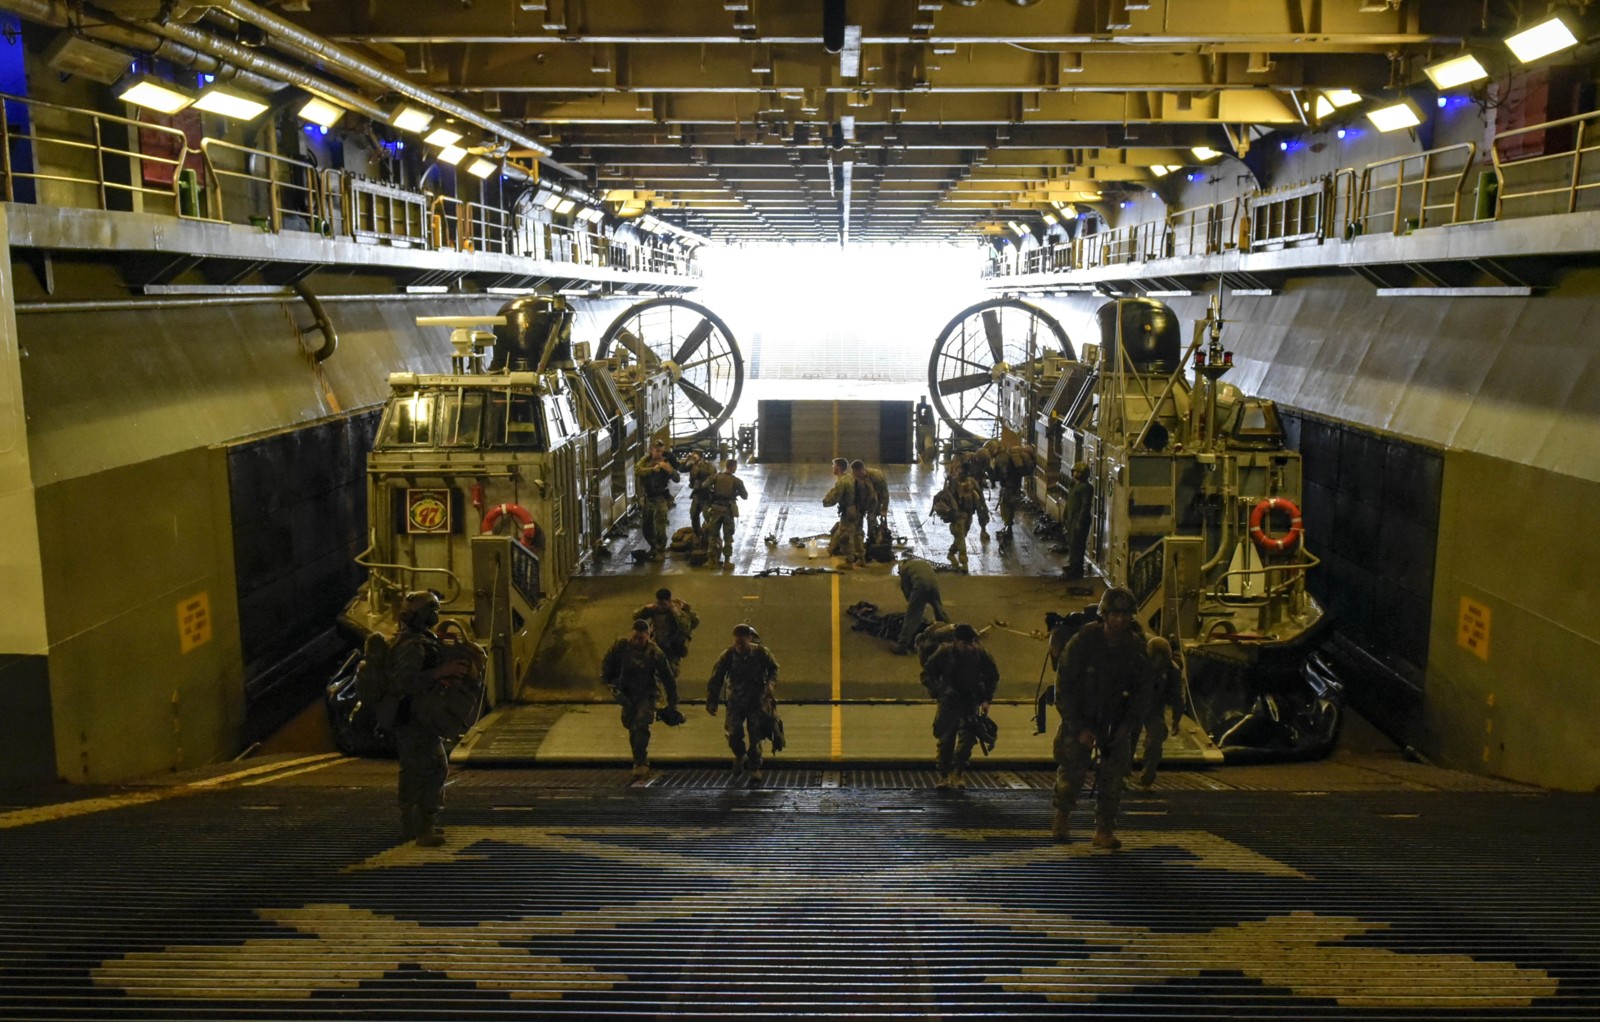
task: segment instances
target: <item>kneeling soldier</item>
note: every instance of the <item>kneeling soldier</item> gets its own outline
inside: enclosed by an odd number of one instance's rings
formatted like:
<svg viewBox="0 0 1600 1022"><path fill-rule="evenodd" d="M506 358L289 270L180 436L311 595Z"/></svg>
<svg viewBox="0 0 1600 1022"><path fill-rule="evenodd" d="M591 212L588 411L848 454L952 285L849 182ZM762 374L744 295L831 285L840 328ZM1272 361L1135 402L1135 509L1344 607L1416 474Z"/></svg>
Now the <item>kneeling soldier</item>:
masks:
<svg viewBox="0 0 1600 1022"><path fill-rule="evenodd" d="M747 769L753 782L763 780L761 742L772 738L776 711L774 689L779 666L768 649L759 643L757 633L750 625L741 623L733 628L734 643L723 652L714 666L707 690L707 711L714 716L720 703L726 705L728 711L725 728L728 743L733 755L733 770L735 774Z"/></svg>

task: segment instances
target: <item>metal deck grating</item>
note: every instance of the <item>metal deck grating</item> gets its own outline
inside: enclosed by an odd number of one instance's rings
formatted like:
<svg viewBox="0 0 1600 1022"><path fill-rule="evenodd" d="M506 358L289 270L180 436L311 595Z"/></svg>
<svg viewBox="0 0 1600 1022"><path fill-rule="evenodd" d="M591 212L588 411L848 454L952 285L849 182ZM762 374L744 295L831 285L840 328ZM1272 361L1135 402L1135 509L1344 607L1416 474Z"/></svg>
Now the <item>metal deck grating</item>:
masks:
<svg viewBox="0 0 1600 1022"><path fill-rule="evenodd" d="M1593 796L1407 790L1300 792L1178 790L1175 784L1235 771L1166 775L1154 793L1129 793L1119 854L1048 841L1050 772L988 771L966 792L926 791L932 771L775 769L760 789L719 788L720 770L661 770L650 785L628 786L624 770L467 771L451 787L444 849L394 845L393 792L386 784L352 783L392 764L344 763L275 783L210 791L0 831L8 894L0 903L0 1019L326 1019L984 1017L1519 1020L1600 1018L1600 819Z"/></svg>

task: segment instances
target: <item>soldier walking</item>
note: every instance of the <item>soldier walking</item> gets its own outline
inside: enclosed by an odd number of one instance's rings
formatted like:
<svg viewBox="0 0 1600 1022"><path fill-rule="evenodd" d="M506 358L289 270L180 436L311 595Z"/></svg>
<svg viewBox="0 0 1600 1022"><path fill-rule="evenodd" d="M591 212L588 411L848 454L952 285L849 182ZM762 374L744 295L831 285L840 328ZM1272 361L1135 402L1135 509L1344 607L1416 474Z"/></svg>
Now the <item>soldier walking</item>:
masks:
<svg viewBox="0 0 1600 1022"><path fill-rule="evenodd" d="M1150 683L1152 667L1144 638L1133 622L1135 599L1128 589L1113 586L1103 594L1099 608L1100 620L1085 624L1066 646L1057 675L1056 704L1062 720L1053 745L1057 768L1051 837L1063 843L1070 839L1069 816L1091 768L1096 772L1096 792L1094 848L1115 849L1122 847L1115 830L1125 777L1131 761L1133 738Z"/></svg>
<svg viewBox="0 0 1600 1022"><path fill-rule="evenodd" d="M621 708L621 721L629 734L633 765L632 776L640 780L649 774L648 751L651 728L659 708L676 709L678 698L675 674L665 654L649 637L650 623L640 618L634 622L630 635L616 640L602 661L602 679Z"/></svg>
<svg viewBox="0 0 1600 1022"><path fill-rule="evenodd" d="M751 626L742 622L733 628L733 642L722 654L714 665L707 689L707 711L715 717L719 704L727 707L725 731L733 759L732 769L735 775L748 771L751 782L763 781L761 743L772 738L777 715L774 691L779 665Z"/></svg>
<svg viewBox="0 0 1600 1022"><path fill-rule="evenodd" d="M957 624L952 641L939 647L928 660L923 670L923 683L938 702L932 730L937 743L936 766L939 775L938 788L965 788L965 774L977 736L978 718L986 715L999 683L998 669L991 655L979 645L977 632L970 624Z"/></svg>
<svg viewBox="0 0 1600 1022"><path fill-rule="evenodd" d="M680 474L667 458L664 441L654 440L650 453L636 465L636 481L641 495L642 509L641 530L649 546L651 560L663 560L668 547L667 521L673 502L670 486L680 480Z"/></svg>
<svg viewBox="0 0 1600 1022"><path fill-rule="evenodd" d="M1081 578L1085 573L1085 561L1086 545L1090 526L1093 489L1088 480L1088 467L1084 462L1077 462L1071 469L1071 482L1068 492L1063 524L1067 535L1069 562L1066 573L1068 578Z"/></svg>
<svg viewBox="0 0 1600 1022"><path fill-rule="evenodd" d="M693 630L698 626L699 617L686 602L674 598L669 588L661 588L656 591L656 600L639 608L633 616L647 622L650 638L667 657L674 677L679 673L679 665L687 655Z"/></svg>
<svg viewBox="0 0 1600 1022"><path fill-rule="evenodd" d="M738 500L749 496L743 481L735 475L736 459L729 458L724 461L722 471L711 477L704 488L707 504L704 521L704 540L707 545L709 560L714 566L725 563L731 566L735 523L738 516Z"/></svg>
<svg viewBox="0 0 1600 1022"><path fill-rule="evenodd" d="M440 604L437 596L429 590L407 594L398 617L400 626L387 656L391 682L390 697L379 703L379 721L395 735L399 768L398 791L403 837L425 847L437 847L445 842L434 822L442 808L448 764L444 738L415 711L417 701L425 697L434 682L433 672L442 662L442 643L433 630L439 619Z"/></svg>
<svg viewBox="0 0 1600 1022"><path fill-rule="evenodd" d="M1144 743L1142 772L1137 782L1140 787L1147 789L1153 785L1162 759L1164 743L1169 734L1176 734L1184 712L1184 691L1183 672L1171 643L1164 637L1157 636L1149 639L1147 650L1152 663L1152 681L1140 716ZM1169 711L1171 720L1170 729L1166 721Z"/></svg>
<svg viewBox="0 0 1600 1022"><path fill-rule="evenodd" d="M900 564L898 569L901 591L907 602L902 629L894 651L895 655L908 655L912 652L914 640L923 623L927 608L932 607L936 622L950 622L949 617L942 604L936 573L932 564L921 558L907 556Z"/></svg>
<svg viewBox="0 0 1600 1022"><path fill-rule="evenodd" d="M1037 466L1037 458L1034 446L1030 444L1021 444L1001 452L995 467L1000 482L999 510L1003 534L1012 534L1016 512L1022 500L1026 481L1034 472Z"/></svg>
<svg viewBox="0 0 1600 1022"><path fill-rule="evenodd" d="M842 457L833 460L833 472L836 481L822 501L824 507L837 507L839 518L835 533L837 542L829 551L838 550L838 555L847 558L847 563L852 566L864 563L864 539L862 533L862 510L858 497L856 480L850 471L849 462Z"/></svg>
<svg viewBox="0 0 1600 1022"><path fill-rule="evenodd" d="M987 529L989 514L987 504L975 480L969 477L962 477L955 485L952 495L954 516L950 523L953 541L948 554L951 563L965 574L969 569L967 539L972 519L975 514L980 524L980 534L985 541L989 538Z"/></svg>

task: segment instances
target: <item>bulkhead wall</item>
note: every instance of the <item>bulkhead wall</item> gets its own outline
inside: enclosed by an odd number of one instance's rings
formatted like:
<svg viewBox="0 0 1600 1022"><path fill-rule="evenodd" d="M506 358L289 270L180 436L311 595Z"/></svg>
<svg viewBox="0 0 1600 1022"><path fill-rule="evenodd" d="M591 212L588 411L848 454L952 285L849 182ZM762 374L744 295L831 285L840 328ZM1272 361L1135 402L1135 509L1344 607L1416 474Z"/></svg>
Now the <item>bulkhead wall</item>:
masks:
<svg viewBox="0 0 1600 1022"><path fill-rule="evenodd" d="M283 663L333 625L327 609L342 606L361 579L348 558L365 545L364 461L391 371L443 372L451 366L447 329L415 325L419 315L492 315L509 299L489 294L324 294L322 300L338 336L337 350L321 364L311 356L324 342L306 305L291 297L218 297L74 303L32 294L17 310L18 359L44 576L48 679L21 661L0 664L23 693L8 731L54 737L13 747L4 773L20 777L58 776L74 781L113 781L201 764L232 755L262 728L251 724L255 695L281 673ZM625 303L597 302L578 310L573 337L592 342ZM323 283L311 277L312 291L351 286L337 276ZM97 275L79 267L86 284Z"/></svg>
<svg viewBox="0 0 1600 1022"><path fill-rule="evenodd" d="M1396 552L1389 533L1399 529L1410 544L1426 540L1428 523L1436 522L1427 637L1409 644L1425 650L1420 707L1401 740L1452 765L1566 789L1585 790L1600 786L1600 750L1580 723L1600 718L1600 690L1593 666L1600 661L1600 588L1583 568L1600 559L1600 532L1591 528L1600 486L1600 348L1593 341L1600 318L1600 273L1579 267L1563 274L1549 292L1535 297L1377 297L1372 285L1352 275L1334 274L1290 279L1278 295L1226 298L1224 341L1239 367L1228 382L1283 403L1295 416L1347 427L1366 438L1340 454L1340 469L1312 464L1319 451L1306 449L1308 478L1384 480L1383 462L1396 459L1430 472L1427 457L1393 455L1397 446L1438 452L1437 508L1413 507L1431 487L1409 486L1406 512L1357 514L1354 504L1329 501L1306 517L1312 551L1341 547L1378 569ZM1091 314L1106 299L1087 295L1043 300L1076 342L1097 337ZM1169 299L1187 325L1204 315L1206 296ZM1411 586L1422 585L1411 565Z"/></svg>

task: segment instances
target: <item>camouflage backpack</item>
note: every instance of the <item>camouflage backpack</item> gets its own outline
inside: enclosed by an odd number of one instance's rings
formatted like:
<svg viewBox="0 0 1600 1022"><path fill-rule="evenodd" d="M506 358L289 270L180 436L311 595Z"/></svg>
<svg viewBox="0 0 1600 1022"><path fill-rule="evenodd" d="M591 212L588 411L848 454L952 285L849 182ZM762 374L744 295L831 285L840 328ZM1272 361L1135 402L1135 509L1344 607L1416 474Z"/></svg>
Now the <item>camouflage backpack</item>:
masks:
<svg viewBox="0 0 1600 1022"><path fill-rule="evenodd" d="M425 724L449 743L457 742L477 721L483 702L487 661L487 654L483 647L473 640L457 622L447 620L438 630L440 658L438 665L431 669L431 683L425 691L412 699L412 717Z"/></svg>
<svg viewBox="0 0 1600 1022"><path fill-rule="evenodd" d="M930 512L933 516L946 523L953 523L957 516L957 509L955 497L948 487L940 490L934 497Z"/></svg>
<svg viewBox="0 0 1600 1022"><path fill-rule="evenodd" d="M363 656L356 669L355 684L359 701L352 710L352 716L366 708L370 708L380 729L387 731L393 730L400 699L391 669L391 646L382 634L374 632L366 640Z"/></svg>

